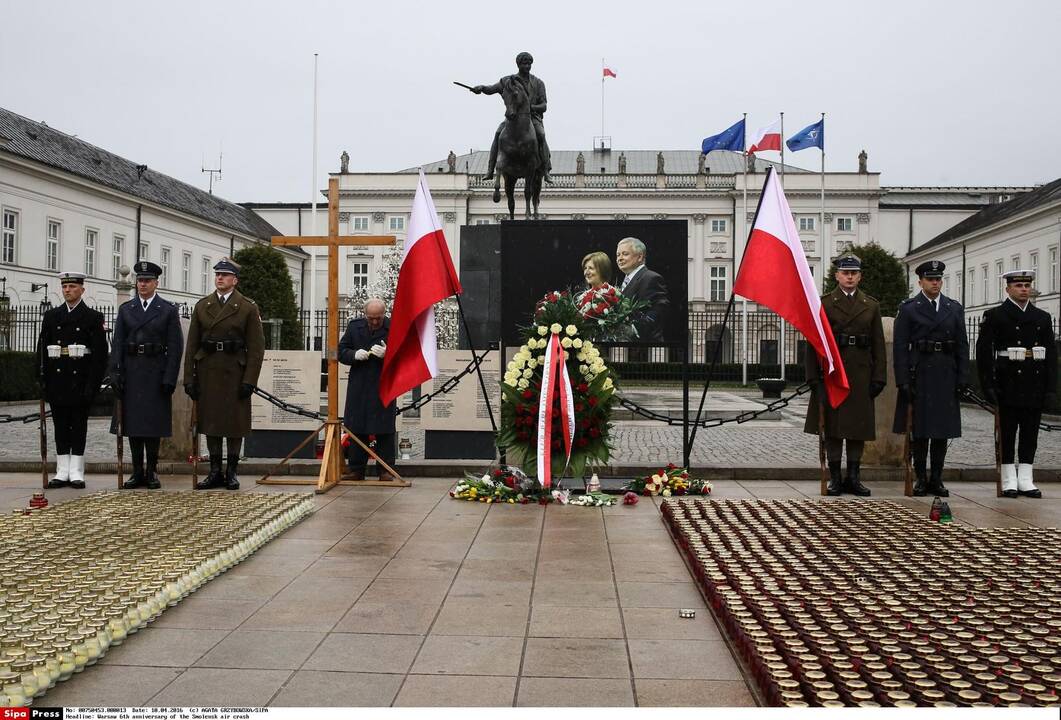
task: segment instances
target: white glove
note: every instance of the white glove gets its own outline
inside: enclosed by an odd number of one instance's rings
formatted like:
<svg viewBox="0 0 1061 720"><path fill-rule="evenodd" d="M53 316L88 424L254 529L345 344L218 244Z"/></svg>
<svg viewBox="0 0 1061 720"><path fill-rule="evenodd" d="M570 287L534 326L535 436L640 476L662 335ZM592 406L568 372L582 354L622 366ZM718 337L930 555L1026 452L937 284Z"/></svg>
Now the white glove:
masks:
<svg viewBox="0 0 1061 720"><path fill-rule="evenodd" d="M386 350L386 346L382 344L377 344L371 347L370 352L378 358L382 359L384 357Z"/></svg>
<svg viewBox="0 0 1061 720"><path fill-rule="evenodd" d="M369 351L363 349L359 349L355 351L354 358L358 361L363 361L367 360L370 356Z"/></svg>

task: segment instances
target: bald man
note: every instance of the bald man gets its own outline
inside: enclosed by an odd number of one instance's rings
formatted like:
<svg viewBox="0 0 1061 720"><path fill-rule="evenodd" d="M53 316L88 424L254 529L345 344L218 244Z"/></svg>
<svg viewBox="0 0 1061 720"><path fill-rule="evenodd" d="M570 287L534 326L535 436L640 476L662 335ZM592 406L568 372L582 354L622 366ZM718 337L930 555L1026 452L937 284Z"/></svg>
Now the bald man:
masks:
<svg viewBox="0 0 1061 720"><path fill-rule="evenodd" d="M350 366L343 425L366 445L371 445L378 456L393 468L395 457L395 432L396 402L383 406L379 398L379 380L387 347L386 342L389 330L389 320L385 303L376 297L366 302L364 309L364 318L352 318L339 344L339 362ZM364 480L368 455L359 445L353 443L346 449L349 472L342 477L349 480ZM382 467L378 467L379 480L389 481L395 479Z"/></svg>

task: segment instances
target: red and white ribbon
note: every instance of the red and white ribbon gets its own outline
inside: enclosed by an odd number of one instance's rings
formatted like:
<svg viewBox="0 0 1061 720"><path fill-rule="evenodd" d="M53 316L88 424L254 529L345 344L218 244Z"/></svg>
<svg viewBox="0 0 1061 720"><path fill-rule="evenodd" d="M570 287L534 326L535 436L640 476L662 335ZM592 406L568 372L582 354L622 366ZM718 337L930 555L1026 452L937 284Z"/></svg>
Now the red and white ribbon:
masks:
<svg viewBox="0 0 1061 720"><path fill-rule="evenodd" d="M567 462L570 461L575 426L574 417L574 406L570 379L558 334L552 334L548 342L543 363L543 373L538 416L537 467L539 480L544 488L549 489L552 483L551 470L553 411L553 399L558 394L561 407L560 419L562 428Z"/></svg>

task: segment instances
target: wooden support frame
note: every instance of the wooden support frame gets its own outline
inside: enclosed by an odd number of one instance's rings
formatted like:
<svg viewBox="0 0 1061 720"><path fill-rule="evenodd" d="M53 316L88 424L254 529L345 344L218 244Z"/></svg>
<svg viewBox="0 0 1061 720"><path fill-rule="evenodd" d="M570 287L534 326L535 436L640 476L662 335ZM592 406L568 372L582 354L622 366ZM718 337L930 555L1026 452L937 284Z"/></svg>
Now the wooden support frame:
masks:
<svg viewBox="0 0 1061 720"><path fill-rule="evenodd" d="M342 441L343 426L338 415L338 350L339 338L338 315L339 273L339 246L378 246L395 245L396 239L394 235L372 236L339 236L339 179L331 176L328 185L328 234L324 236L277 236L270 239L274 246L322 246L328 248L328 318L326 358L328 365L328 411L327 420L272 470L257 482L264 484L310 484L309 481L286 480L282 481L270 479L269 475L286 462L311 439L316 439L320 430L324 430L324 452L316 485L316 493L323 493L338 484L363 484L397 486L406 486L410 484L382 462L372 450L366 447L369 454L395 477L395 482L341 481L344 464Z"/></svg>

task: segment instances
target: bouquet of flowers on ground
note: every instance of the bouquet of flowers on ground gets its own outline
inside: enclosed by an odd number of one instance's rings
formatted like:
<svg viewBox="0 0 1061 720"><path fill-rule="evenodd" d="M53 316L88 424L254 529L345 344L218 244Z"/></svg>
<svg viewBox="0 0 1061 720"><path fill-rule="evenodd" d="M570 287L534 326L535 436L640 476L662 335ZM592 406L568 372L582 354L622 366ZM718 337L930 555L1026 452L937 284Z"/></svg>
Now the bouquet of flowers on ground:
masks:
<svg viewBox="0 0 1061 720"><path fill-rule="evenodd" d="M566 489L553 488L547 491L535 478L530 477L517 467L501 466L492 469L481 475L468 474L451 488L449 495L455 499L476 502L518 504L538 503L543 504L555 503L588 506L608 506L615 503L615 499L600 493L589 493L579 496L571 496L570 491Z"/></svg>
<svg viewBox="0 0 1061 720"><path fill-rule="evenodd" d="M687 468L681 468L671 463L664 468L653 474L633 480L626 484L623 489L643 495L660 495L664 496L679 495L706 495L711 493L712 485L708 480L690 478Z"/></svg>
<svg viewBox="0 0 1061 720"><path fill-rule="evenodd" d="M586 336L599 342L629 342L637 339L638 335L634 322L636 315L649 305L646 301L625 297L612 285L605 283L599 287L588 289L577 295L575 303L583 318Z"/></svg>
<svg viewBox="0 0 1061 720"><path fill-rule="evenodd" d="M609 440L611 428L610 418L615 389L614 381L598 348L581 334L584 320L575 305L570 292L549 292L536 306L533 325L524 329L525 341L508 365L502 383L501 424L498 433L498 445L520 453L522 467L528 473L536 473L538 445L538 422L545 353L553 335L558 337L570 379L574 412L574 435L570 464L565 470L564 439L558 398L553 399L553 411L557 418L552 424L551 435L544 447L551 450L553 476L581 477L588 462L606 463L610 456Z"/></svg>

